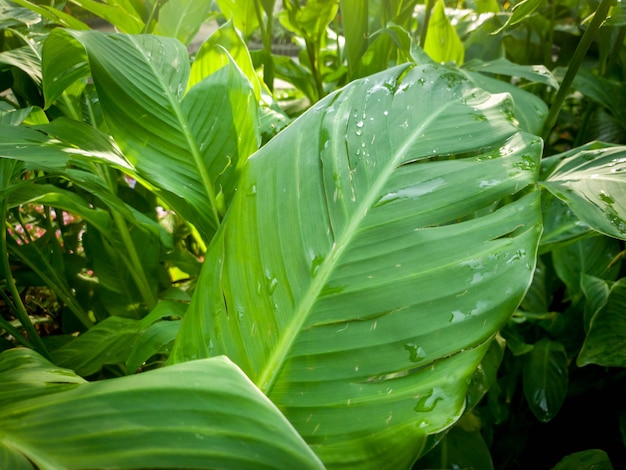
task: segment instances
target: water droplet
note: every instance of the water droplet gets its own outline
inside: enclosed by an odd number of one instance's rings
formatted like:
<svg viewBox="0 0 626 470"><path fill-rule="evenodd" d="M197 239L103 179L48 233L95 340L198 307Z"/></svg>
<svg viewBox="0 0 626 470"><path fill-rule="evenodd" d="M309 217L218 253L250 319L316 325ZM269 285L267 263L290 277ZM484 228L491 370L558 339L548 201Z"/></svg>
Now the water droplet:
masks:
<svg viewBox="0 0 626 470"><path fill-rule="evenodd" d="M420 397L414 409L415 411L422 412L429 412L433 410L436 406L438 402L446 397L442 390L437 387Z"/></svg>
<svg viewBox="0 0 626 470"><path fill-rule="evenodd" d="M278 284L278 280L275 278L271 278L269 279L268 280L268 287L267 287L269 295L273 294Z"/></svg>
<svg viewBox="0 0 626 470"><path fill-rule="evenodd" d="M359 128L363 128L364 124L365 123L361 120L357 122L356 125Z"/></svg>
<svg viewBox="0 0 626 470"><path fill-rule="evenodd" d="M409 360L412 362L418 362L422 360L426 357L426 353L424 349L420 346L418 346L412 343L405 343L403 348L409 352Z"/></svg>
<svg viewBox="0 0 626 470"><path fill-rule="evenodd" d="M458 310L454 310L456 311L453 311L450 319L449 320L450 323L456 323L461 321L465 319L467 315Z"/></svg>
<svg viewBox="0 0 626 470"><path fill-rule="evenodd" d="M363 133L362 129L357 129L356 132L355 132L357 136L361 136Z"/></svg>
<svg viewBox="0 0 626 470"><path fill-rule="evenodd" d="M249 186L247 192L245 193L249 196L255 196L257 192L257 188L255 184L253 184Z"/></svg>
<svg viewBox="0 0 626 470"><path fill-rule="evenodd" d="M323 256L315 255L317 256L314 256L311 262L311 277L315 277L325 259Z"/></svg>

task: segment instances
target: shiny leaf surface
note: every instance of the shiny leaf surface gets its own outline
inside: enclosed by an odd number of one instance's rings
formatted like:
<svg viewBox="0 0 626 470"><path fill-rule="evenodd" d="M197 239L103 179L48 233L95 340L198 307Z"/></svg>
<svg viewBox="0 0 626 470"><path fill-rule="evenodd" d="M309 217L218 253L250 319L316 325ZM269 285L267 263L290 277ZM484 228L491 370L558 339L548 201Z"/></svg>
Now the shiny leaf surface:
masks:
<svg viewBox="0 0 626 470"><path fill-rule="evenodd" d="M275 402L327 465L407 466L420 454L426 435L447 428L463 410L467 385L495 334L516 307L531 281L540 230L539 192L535 185L542 142L511 125L506 96L485 94L458 72L435 65L398 67L351 84L316 105L251 157L224 224L209 248L197 288L170 360L181 361L203 356L227 354Z"/></svg>
<svg viewBox="0 0 626 470"><path fill-rule="evenodd" d="M12 462L19 461L19 453L41 468L304 468L323 468L318 460L273 404L225 357L186 363L134 376L86 384L70 371L57 368L30 351L11 350L0 354L0 371L4 371L8 381L2 392L9 399L0 405L0 458ZM25 396L23 391L45 389L45 394ZM53 382L53 387L48 386L47 381ZM29 388L24 388L25 379Z"/></svg>

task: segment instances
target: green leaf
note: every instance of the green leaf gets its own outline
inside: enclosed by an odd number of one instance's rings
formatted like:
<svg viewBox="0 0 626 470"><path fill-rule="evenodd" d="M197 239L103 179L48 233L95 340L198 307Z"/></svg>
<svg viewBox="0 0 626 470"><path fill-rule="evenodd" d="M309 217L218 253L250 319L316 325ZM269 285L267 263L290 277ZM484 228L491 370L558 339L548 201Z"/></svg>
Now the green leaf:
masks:
<svg viewBox="0 0 626 470"><path fill-rule="evenodd" d="M537 8L545 1L543 0L523 0L514 5L510 16L502 27L492 34L498 34L504 30L513 26L519 23L527 18L534 13Z"/></svg>
<svg viewBox="0 0 626 470"><path fill-rule="evenodd" d="M458 66L462 65L464 58L464 50L463 45L456 31L445 14L444 3L442 0L437 0L433 8L432 13L428 25L428 30L423 49L434 61L443 63L448 62L455 62Z"/></svg>
<svg viewBox="0 0 626 470"><path fill-rule="evenodd" d="M143 21L134 8L126 8L118 2L112 2L104 3L93 0L71 0L71 2L101 18L113 25L121 32L131 34L137 34L142 32L145 26Z"/></svg>
<svg viewBox="0 0 626 470"><path fill-rule="evenodd" d="M184 97L189 73L187 53L181 43L174 39L147 35L138 36L107 34L93 31L71 32L54 31L51 35L65 35L65 42L72 43L69 33L82 44L87 52L91 71L108 127L124 154L135 166L139 175L163 191L158 194L175 210L198 228L203 237L208 241L220 223L222 207L218 200L222 191L227 197L226 206L238 171L249 150L257 144L251 136L257 130L250 124L257 116L252 90L238 70L231 64L197 84ZM64 60L69 67L72 63L71 58L50 54L43 61ZM237 144L240 137L242 149Z"/></svg>
<svg viewBox="0 0 626 470"><path fill-rule="evenodd" d="M245 38L249 37L259 26L259 22L255 8L255 3L258 3L258 0L215 0L220 10L228 20L232 20L236 28L240 30Z"/></svg>
<svg viewBox="0 0 626 470"><path fill-rule="evenodd" d="M188 87L190 88L201 81L208 76L234 61L253 87L257 101L261 100L261 90L259 80L246 44L234 27L232 22L229 21L216 30L201 46L197 53L191 68Z"/></svg>
<svg viewBox="0 0 626 470"><path fill-rule="evenodd" d="M41 5L25 0L11 0L12 3L26 7L21 9L16 9L18 13L14 10L9 12L5 12L4 18L14 19L24 21L28 24L34 20L40 20L33 12L52 22L68 28L77 29L90 29L87 25L73 16L51 6L45 5ZM24 13L29 10L31 12Z"/></svg>
<svg viewBox="0 0 626 470"><path fill-rule="evenodd" d="M152 356L160 351L166 346L173 343L179 331L181 322L179 321L161 321L150 325L146 330L139 332L133 344L132 349L126 360L126 374L134 374L142 365L146 361Z"/></svg>
<svg viewBox="0 0 626 470"><path fill-rule="evenodd" d="M586 146L550 157L541 164L548 169L541 184L558 198L564 201L579 218L593 229L612 237L626 239L626 179L622 173L626 170L626 147L618 146L603 148L596 148Z"/></svg>
<svg viewBox="0 0 626 470"><path fill-rule="evenodd" d="M549 252L556 248L573 242L577 240L595 233L583 222L578 218L564 202L554 196L547 190L542 193L543 232L541 240L540 253Z"/></svg>
<svg viewBox="0 0 626 470"><path fill-rule="evenodd" d="M404 65L352 83L321 101L251 157L225 221L209 248L199 282L170 359L174 362L223 353L236 362L285 414L327 465L408 467L419 454L427 435L446 429L463 410L467 385L495 334L517 306L531 281L540 230L539 191L536 184L541 140L520 132L509 122L507 96L484 93L457 71L436 65L418 66Z"/></svg>
<svg viewBox="0 0 626 470"><path fill-rule="evenodd" d="M578 470L582 469L605 470L614 470L608 455L604 451L596 449L592 449L574 453L563 458L552 470Z"/></svg>
<svg viewBox="0 0 626 470"><path fill-rule="evenodd" d="M522 65L516 64L504 58L499 58L493 61L485 62L476 60L465 64L464 68L477 72L523 78L533 83L541 83L558 90L559 86L558 82L549 70L544 65Z"/></svg>
<svg viewBox="0 0 626 470"><path fill-rule="evenodd" d="M508 93L512 98L514 106L510 109L511 118L516 120L520 128L525 131L530 133L537 134L541 131L548 113L548 109L545 103L537 96L511 84L483 74L474 72L466 72L467 76L478 86L492 93Z"/></svg>
<svg viewBox="0 0 626 470"><path fill-rule="evenodd" d="M542 422L546 422L552 419L558 412L562 405L567 394L568 380L567 355L564 346L560 343L544 338L535 344L533 349L527 357L523 371L523 388L526 399L534 415Z"/></svg>
<svg viewBox="0 0 626 470"><path fill-rule="evenodd" d="M611 284L603 279L591 275L583 274L581 278L581 288L586 300L584 310L585 330L588 331L591 320L600 309L605 306L608 300Z"/></svg>
<svg viewBox="0 0 626 470"><path fill-rule="evenodd" d="M589 364L596 364L609 367L626 367L626 318L624 314L626 307L626 279L622 279L613 285L609 292L608 298L605 305L598 310L591 320L585 341L577 359L577 365L582 366Z"/></svg>
<svg viewBox="0 0 626 470"><path fill-rule="evenodd" d="M81 376L89 376L95 374L105 365L112 365L125 363L130 353L132 342L138 331L138 321L120 317L109 317L52 353L55 363L62 367L71 369Z"/></svg>
<svg viewBox="0 0 626 470"><path fill-rule="evenodd" d="M25 46L18 48L0 52L0 64L16 67L26 73L37 85L41 85L42 80L41 71L41 57L30 46Z"/></svg>
<svg viewBox="0 0 626 470"><path fill-rule="evenodd" d="M552 255L554 267L558 276L566 284L571 301L577 301L582 294L581 289L581 277L586 274L609 280L615 280L619 271L619 265L612 265L613 259L617 256L621 249L619 242L610 238L601 236L594 236L553 250Z"/></svg>
<svg viewBox="0 0 626 470"><path fill-rule="evenodd" d="M159 9L159 20L153 32L155 34L178 38L183 44L188 45L195 36L203 22L207 21L213 3L205 0L169 0Z"/></svg>
<svg viewBox="0 0 626 470"><path fill-rule="evenodd" d="M350 75L353 75L360 60L367 47L368 39L368 3L361 0L341 0L340 4L343 32L345 39L345 52Z"/></svg>
<svg viewBox="0 0 626 470"><path fill-rule="evenodd" d="M78 385L73 389L27 399L8 386L11 402L0 405L0 457L4 447L24 455L40 468L267 468L323 468L319 461L273 404L227 358L213 358L165 368L134 376ZM21 354L10 351L0 354L0 371L8 357ZM38 384L41 389L46 383L41 378Z"/></svg>
<svg viewBox="0 0 626 470"><path fill-rule="evenodd" d="M461 426L457 425L450 430L439 444L413 467L415 470L424 469L470 469L493 470L493 464L489 450L479 430L466 430Z"/></svg>
<svg viewBox="0 0 626 470"><path fill-rule="evenodd" d="M7 350L0 354L0 409L4 409L19 400L25 400L72 389L80 384L84 384L85 380L72 372L52 364L32 350L20 348Z"/></svg>

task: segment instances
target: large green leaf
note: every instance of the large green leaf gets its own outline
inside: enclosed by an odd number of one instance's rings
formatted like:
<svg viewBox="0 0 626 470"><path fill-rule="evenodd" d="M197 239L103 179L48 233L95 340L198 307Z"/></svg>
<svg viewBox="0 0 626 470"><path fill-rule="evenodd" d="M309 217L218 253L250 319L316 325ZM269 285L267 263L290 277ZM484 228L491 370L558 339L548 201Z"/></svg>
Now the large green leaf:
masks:
<svg viewBox="0 0 626 470"><path fill-rule="evenodd" d="M539 138L520 132L511 122L507 95L491 95L477 88L459 72L436 65L403 65L355 82L318 103L249 159L238 190L221 228L209 248L195 293L170 360L175 361L224 354L236 362L285 414L328 466L406 468L421 452L427 434L436 433L451 425L463 410L467 386L495 334L519 303L531 280L541 228L540 192L536 185L542 144Z"/></svg>
<svg viewBox="0 0 626 470"><path fill-rule="evenodd" d="M18 455L24 455L40 468L302 468L323 468L316 457L271 402L226 357L191 362L134 376L86 384L70 371L57 368L43 359L26 350L11 350L0 354L0 377L8 385L0 390L11 399L0 404L0 461L20 462ZM31 390L40 391L33 399Z"/></svg>
<svg viewBox="0 0 626 470"><path fill-rule="evenodd" d="M542 164L545 175L541 184L558 198L564 201L579 218L595 230L610 236L622 239L626 239L626 177L624 173L626 169L626 146L606 146L596 143L591 144L556 155L544 160Z"/></svg>
<svg viewBox="0 0 626 470"><path fill-rule="evenodd" d="M54 83L50 96L58 96L59 90L69 85L78 76L62 72L63 67L47 65L58 60L68 68L76 67L86 74L83 54L63 54L63 45L72 50L77 50L76 39L86 51L90 70L110 132L125 155L136 168L139 175L162 191L159 195L174 209L197 227L208 241L220 223L224 208L229 202L238 171L250 152L258 145L256 125L256 102L252 88L236 66L230 62L217 72L199 82L186 92L189 74L188 56L184 46L175 39L146 35L121 35L87 31L64 32L56 30L46 41L48 54L44 54L44 70L57 71L57 75L45 76L44 83Z"/></svg>

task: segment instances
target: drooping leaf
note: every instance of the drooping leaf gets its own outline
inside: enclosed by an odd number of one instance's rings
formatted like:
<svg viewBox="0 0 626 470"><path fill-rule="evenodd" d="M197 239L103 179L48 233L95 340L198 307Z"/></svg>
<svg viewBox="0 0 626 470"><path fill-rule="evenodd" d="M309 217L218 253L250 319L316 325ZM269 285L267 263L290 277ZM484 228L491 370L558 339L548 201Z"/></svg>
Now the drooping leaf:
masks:
<svg viewBox="0 0 626 470"><path fill-rule="evenodd" d="M12 0L12 3L20 5L24 7L21 11L27 11L29 10L54 23L73 29L90 29L87 25L73 16L52 6L42 5L26 0ZM35 15L30 15L22 13L19 14L11 13L9 18L16 19L20 19L24 20L28 18L32 21L38 21L41 19Z"/></svg>
<svg viewBox="0 0 626 470"><path fill-rule="evenodd" d="M273 404L227 358L216 358L186 363L133 376L92 383L80 383L67 390L48 389L47 394L28 399L10 385L18 383L21 364L32 360L32 354L14 350L0 354L0 370L5 370L8 386L1 389L12 399L0 405L0 456L4 457L3 447L24 455L40 468L252 468L322 468L319 461ZM32 377L34 387L43 388L56 377L58 382L83 381L72 373L39 359L40 367L54 369L54 377ZM9 359L15 364L5 365Z"/></svg>
<svg viewBox="0 0 626 470"><path fill-rule="evenodd" d="M596 364L609 367L626 367L626 317L624 313L626 306L626 280L622 279L611 286L606 304L597 311L591 320L586 338L577 360L578 365Z"/></svg>
<svg viewBox="0 0 626 470"><path fill-rule="evenodd" d="M553 418L559 411L567 394L568 382L567 355L564 346L560 343L544 338L535 344L533 349L528 356L523 368L523 389L528 403L535 416L542 422L546 422Z"/></svg>
<svg viewBox="0 0 626 470"><path fill-rule="evenodd" d="M228 355L274 401L327 465L388 466L399 468L409 466L422 450L427 435L447 428L463 410L467 385L495 334L519 303L531 280L540 230L539 189L535 186L542 145L538 138L520 132L511 122L506 95L488 95L455 70L435 65L416 66L406 65L354 82L314 106L250 158L225 221L208 250L203 270L170 359L174 362L210 355Z"/></svg>
<svg viewBox="0 0 626 470"><path fill-rule="evenodd" d="M462 65L464 58L464 50L463 45L455 30L445 12L443 0L437 0L433 8L432 13L428 25L428 30L423 49L435 62L455 62L458 66Z"/></svg>
<svg viewBox="0 0 626 470"><path fill-rule="evenodd" d="M626 146L616 146L604 147L592 144L544 159L541 166L546 169L541 184L558 198L564 201L579 218L593 229L609 236L623 239L626 238L626 177L623 173L626 169Z"/></svg>

